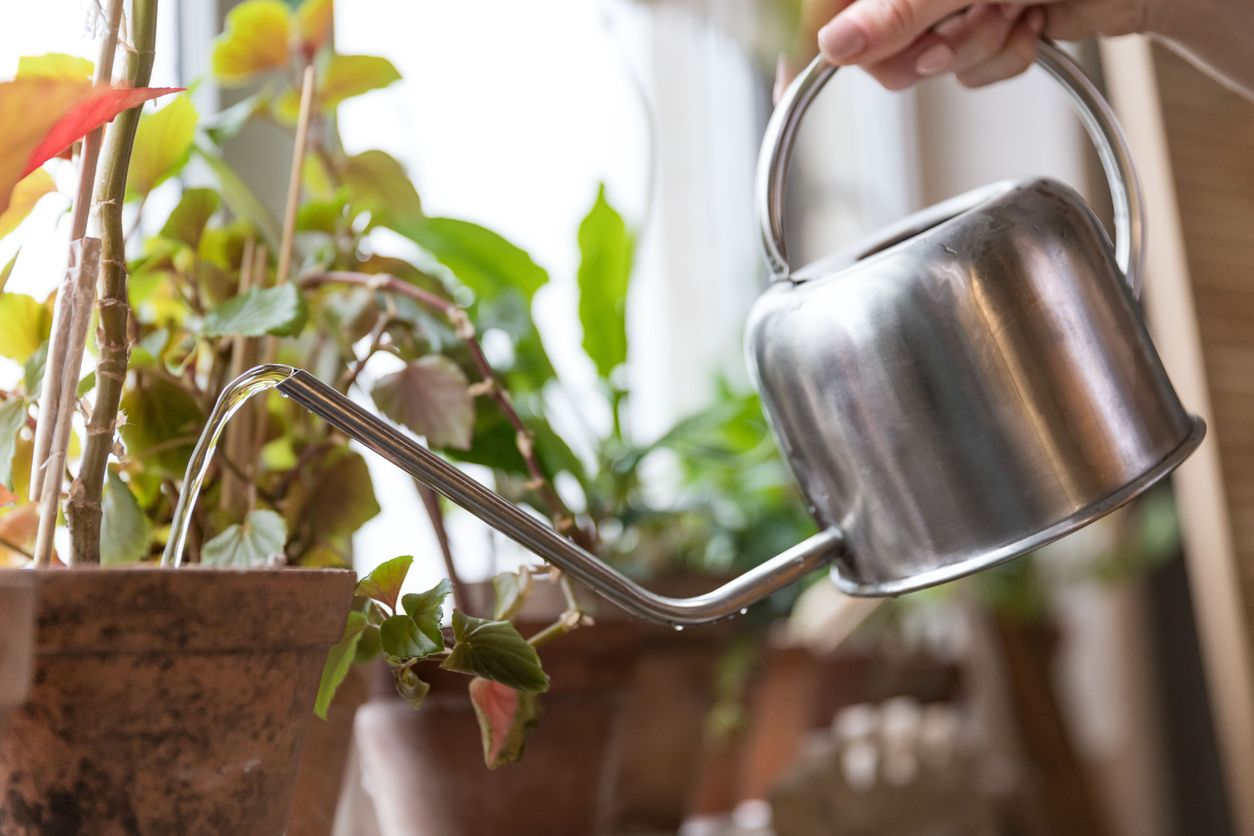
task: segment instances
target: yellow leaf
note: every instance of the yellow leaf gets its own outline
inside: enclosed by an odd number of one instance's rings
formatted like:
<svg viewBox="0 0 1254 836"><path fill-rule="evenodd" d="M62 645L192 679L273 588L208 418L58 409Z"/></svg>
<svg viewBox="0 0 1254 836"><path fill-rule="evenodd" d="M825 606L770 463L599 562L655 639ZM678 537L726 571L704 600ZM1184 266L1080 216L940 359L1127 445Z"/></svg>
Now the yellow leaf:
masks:
<svg viewBox="0 0 1254 836"><path fill-rule="evenodd" d="M83 81L91 79L93 72L93 64L90 60L77 56L61 53L49 53L44 55L20 57L16 77L20 79L37 77L69 79Z"/></svg>
<svg viewBox="0 0 1254 836"><path fill-rule="evenodd" d="M0 213L7 209L13 189L26 172L31 155L53 126L79 102L90 95L93 87L87 82L48 78L25 78L0 84Z"/></svg>
<svg viewBox="0 0 1254 836"><path fill-rule="evenodd" d="M213 73L218 80L227 84L242 84L257 73L287 66L289 59L289 45L291 38L291 17L286 5L278 0L247 0L231 10L227 17L225 31L215 42L212 58Z"/></svg>
<svg viewBox="0 0 1254 836"><path fill-rule="evenodd" d="M8 208L0 214L0 238L7 236L25 219L41 197L56 190L51 175L44 169L40 167L24 178L14 187Z"/></svg>
<svg viewBox="0 0 1254 836"><path fill-rule="evenodd" d="M48 308L30 296L12 293L0 294L0 355L23 363L38 349L49 333L51 316Z"/></svg>
<svg viewBox="0 0 1254 836"><path fill-rule="evenodd" d="M312 57L328 40L333 27L333 16L334 4L333 0L304 0L296 13L302 46L307 56Z"/></svg>
<svg viewBox="0 0 1254 836"><path fill-rule="evenodd" d="M145 115L140 121L134 143L127 183L127 199L143 196L170 175L178 165L186 159L193 141L198 115L189 95L184 94L176 97L162 109Z"/></svg>
<svg viewBox="0 0 1254 836"><path fill-rule="evenodd" d="M331 57L317 91L317 97L321 108L331 108L348 98L376 89L384 87L400 79L400 74L391 62L382 57L365 55L337 55Z"/></svg>

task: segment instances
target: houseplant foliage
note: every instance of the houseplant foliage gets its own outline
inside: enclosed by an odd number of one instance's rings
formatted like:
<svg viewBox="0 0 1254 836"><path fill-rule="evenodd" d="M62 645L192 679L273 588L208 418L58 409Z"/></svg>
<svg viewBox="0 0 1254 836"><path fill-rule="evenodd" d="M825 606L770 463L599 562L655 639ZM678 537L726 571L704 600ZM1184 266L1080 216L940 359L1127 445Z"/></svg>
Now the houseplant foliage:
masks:
<svg viewBox="0 0 1254 836"><path fill-rule="evenodd" d="M189 454L218 390L238 372L270 358L310 369L342 390L363 389L362 370L378 354L391 354L400 370L375 379L366 392L379 410L455 460L488 465L508 495L539 510L581 545L628 564L641 555L678 554L695 563L770 552L742 546L764 535L791 542L799 512L752 399L724 386L717 407L647 444L636 443L628 429L626 306L635 235L601 189L577 234L584 346L612 415L611 430L586 440L592 454L575 454L546 420L548 401L562 386L531 316L531 302L549 276L526 252L481 225L428 215L402 164L381 150L347 153L334 141L335 109L343 100L391 85L400 75L384 58L336 54L329 47L331 3L308 0L293 9L283 3L251 0L234 8L212 54L214 74L221 85L252 84L257 90L228 111L203 117L185 93L134 119L127 166L109 180L118 196L106 230L106 251L126 252L125 270L110 261L98 329L88 343L97 365L73 384L88 430L69 444L71 562L117 565L154 560L163 546ZM352 534L380 510L363 459L332 431L285 401L244 410L230 427L194 522L188 559L211 567L348 566ZM51 303L2 292L0 353L24 367L23 382L0 403L0 481L4 482L0 555L16 564L32 556L38 510L29 479L39 396L52 328ZM455 617L451 647L391 644L404 620L429 627L449 590L428 592L441 603L418 619L400 602L370 594L367 577L330 673L346 658L382 653L394 666L399 692L415 701L422 689L415 662L464 658L458 642L483 629L533 647L583 619L573 601L554 627L527 642L508 624L509 606L482 625L467 612ZM221 147L253 120L289 127L297 140L300 192L281 223L225 162ZM516 757L543 675L537 659L529 678L495 677L510 693L472 683L484 723L485 753L491 763ZM681 463L682 497L662 509L645 500L640 465L658 450L671 450ZM211 183L183 189L169 215L155 218L149 196L179 179L190 159L212 172ZM52 181L38 170L17 186L0 230L11 232ZM26 64L83 89L90 67L62 56L39 56ZM386 228L413 242L415 255L402 259L376 251L371 232ZM731 501L750 486L770 491L769 526ZM490 366L475 335L488 328L508 339L507 359ZM498 579L500 589L526 589L534 571ZM559 473L572 477L571 502L552 487ZM492 681L493 665L467 666L479 681ZM117 99L114 111L137 101L136 89ZM406 638L435 634L406 624Z"/></svg>

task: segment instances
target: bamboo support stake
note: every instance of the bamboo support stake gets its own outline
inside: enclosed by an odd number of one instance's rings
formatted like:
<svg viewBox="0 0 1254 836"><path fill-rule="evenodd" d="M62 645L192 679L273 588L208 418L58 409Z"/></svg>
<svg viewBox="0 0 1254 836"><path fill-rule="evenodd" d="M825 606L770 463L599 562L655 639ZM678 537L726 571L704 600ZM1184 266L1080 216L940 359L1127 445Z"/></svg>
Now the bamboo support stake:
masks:
<svg viewBox="0 0 1254 836"><path fill-rule="evenodd" d="M45 468L54 426L57 422L58 393L61 389L67 357L66 347L71 328L69 308L70 300L59 296L54 312L40 400L40 416L35 428L29 495L35 501L42 497ZM104 131L102 126L91 132L84 140L80 157L79 182L74 200L71 224L68 274L75 274L76 243L85 236L94 190L97 165ZM103 84L111 82L121 20L123 0L111 0L108 9L107 27L101 42L100 51L94 74L94 83ZM91 272L93 280L98 271L76 271L79 276Z"/></svg>
<svg viewBox="0 0 1254 836"><path fill-rule="evenodd" d="M281 286L289 279L293 254L295 227L301 192L301 186L316 83L315 68L311 65L306 67L303 75L300 106L296 130L280 246L277 261L275 286ZM272 336L265 339L264 363L273 363L277 355L277 338Z"/></svg>
<svg viewBox="0 0 1254 836"><path fill-rule="evenodd" d="M248 408L250 404L245 405L227 427L225 433L224 453L227 460L242 471L237 473L234 468L226 468L223 473L221 505L232 517L242 518L250 508L249 495L248 463L253 435L252 422L253 413ZM231 358L228 380L236 380L252 362L255 345L254 341L242 335L234 335L231 340ZM242 295L248 293L253 287L255 243L250 237L245 244L241 263L238 293Z"/></svg>
<svg viewBox="0 0 1254 836"><path fill-rule="evenodd" d="M126 376L130 350L130 315L122 209L133 143L140 116L138 107L120 114L108 132L97 189L97 202L102 244L99 299L99 319L96 399L87 427L86 443L78 477L74 483L66 509L75 561L98 564L100 556L101 503L109 456L114 447L118 412ZM157 0L132 0L130 24L133 43L126 60L125 83L136 88L149 85L155 50Z"/></svg>
<svg viewBox="0 0 1254 836"><path fill-rule="evenodd" d="M101 254L101 240L85 236L72 244L74 267L68 271L61 291L69 330L65 347L66 367L61 377L62 385L46 403L55 406L56 423L50 430L45 480L38 498L40 510L34 559L37 568L50 566L62 484L61 475L65 470L69 437L76 396L77 380L95 296L95 284L99 273Z"/></svg>

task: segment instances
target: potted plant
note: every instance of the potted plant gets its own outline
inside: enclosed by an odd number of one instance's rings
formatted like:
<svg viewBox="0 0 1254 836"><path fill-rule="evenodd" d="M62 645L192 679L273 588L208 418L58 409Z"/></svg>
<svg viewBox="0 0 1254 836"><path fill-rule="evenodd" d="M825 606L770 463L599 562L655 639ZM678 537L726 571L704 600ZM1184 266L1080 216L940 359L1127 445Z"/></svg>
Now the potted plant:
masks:
<svg viewBox="0 0 1254 836"><path fill-rule="evenodd" d="M107 34L96 66L60 55L23 61L23 78L0 86L0 107L23 116L7 120L0 152L0 229L8 233L53 183L39 165L63 150L76 159L81 181L71 225L71 270L54 303L0 291L0 353L25 369L20 384L0 394L0 540L6 565L35 564L35 571L4 570L3 589L22 579L35 590L35 636L23 642L16 608L5 610L6 660L33 659L33 684L0 736L0 828L7 833L77 832L84 828L274 834L285 828L299 748L329 647L342 639L355 583L347 564L352 533L378 510L363 460L325 429L278 402L233 423L191 528L188 570L156 567L189 454L215 396L232 373L272 356L317 369L347 390L371 356L388 351L405 359L405 374L375 388L403 409L421 391L436 408L405 415L436 446L462 446L498 457L475 409L477 394L507 410L508 396L493 387L465 314L451 297L465 286L369 252L368 228L386 222L419 238L437 262L468 254L474 263L456 274L487 282L544 275L524 254L487 230L452 220L427 218L399 163L379 151L349 156L331 144L326 125L338 102L396 80L388 61L329 51L330 2L310 0L292 11L279 2L249 2L235 9L214 54L215 72L224 83L266 73L288 83L257 94L243 109L201 121L188 96L149 88L157 3L137 0L129 5L129 51L116 80L111 68L124 4L117 0L105 8ZM296 166L283 224L271 219L216 149L244 119L295 117ZM165 219L153 219L147 199L194 156L216 174L216 187L188 188ZM79 377L94 310L99 310L94 369ZM63 497L71 547L57 556L52 545ZM529 431L519 426L514 456L525 473ZM136 104L165 93L174 98L141 118ZM99 216L100 238L84 235L92 207ZM72 429L79 408L88 411L81 440ZM476 393L467 374L488 374ZM121 112L102 137L96 128ZM140 242L138 229L159 231Z"/></svg>

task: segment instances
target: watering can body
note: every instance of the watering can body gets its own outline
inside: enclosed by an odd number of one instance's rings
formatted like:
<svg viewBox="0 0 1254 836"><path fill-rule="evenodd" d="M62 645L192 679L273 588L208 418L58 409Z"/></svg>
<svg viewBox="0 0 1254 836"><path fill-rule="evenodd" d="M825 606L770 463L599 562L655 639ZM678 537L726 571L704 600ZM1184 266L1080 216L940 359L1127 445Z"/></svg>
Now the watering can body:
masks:
<svg viewBox="0 0 1254 836"><path fill-rule="evenodd" d="M1114 244L1078 194L1049 179L996 185L939 205L832 259L795 271L788 265L782 218L788 161L801 116L835 69L818 59L788 88L768 126L758 169L758 216L772 284L755 306L747 331L749 364L776 434L820 529L815 535L705 595L680 599L653 594L336 390L303 371L280 365L257 366L223 391L190 460L162 562L179 565L185 549L191 511L222 427L252 394L273 388L632 614L680 627L732 616L767 595L825 566L843 590L860 595L893 595L952 579L1026 553L1104 515L1170 472L1201 440L1205 428L1178 401L1141 320L1135 297L1142 241L1141 200L1134 169L1113 115L1088 78L1059 49L1044 41L1037 60L1068 91L1105 167L1115 210Z"/></svg>
<svg viewBox="0 0 1254 836"><path fill-rule="evenodd" d="M1103 515L1170 471L1200 440L1203 425L1184 411L1156 353L1110 242L1098 220L1075 191L1049 179L991 186L933 208L876 238L774 282L754 307L747 332L748 362L785 455L819 523L842 531L846 547L834 560L833 579L850 594L891 595L939 583L1021 555Z"/></svg>

